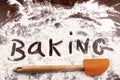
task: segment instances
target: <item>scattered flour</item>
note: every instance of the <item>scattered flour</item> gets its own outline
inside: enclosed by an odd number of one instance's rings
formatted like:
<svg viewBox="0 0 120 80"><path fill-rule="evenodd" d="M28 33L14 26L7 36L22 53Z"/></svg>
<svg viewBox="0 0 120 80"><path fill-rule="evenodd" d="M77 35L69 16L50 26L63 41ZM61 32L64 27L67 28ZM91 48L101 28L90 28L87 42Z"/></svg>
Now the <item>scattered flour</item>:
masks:
<svg viewBox="0 0 120 80"><path fill-rule="evenodd" d="M115 75L116 74L117 74L119 79L120 71L120 57L119 59L120 53L120 36L116 36L116 27L115 22L111 19L109 17L107 11L113 11L114 13L114 9L101 5L101 6L96 3L92 3L92 1L89 2L80 4L76 3L74 7L70 9L64 9L63 7L57 8L49 4L45 5L41 5L36 3L35 4L29 3L30 4L26 6L30 8L28 9L27 13L23 13L21 18L17 21L12 21L7 23L3 26L0 29L0 56L0 80L109 80L111 79L107 79L111 76L108 75L110 71L113 71ZM61 72L51 73L29 74L17 74L12 71L13 67L24 65L69 65L82 64L82 60L86 58L109 58L110 60L110 66L108 70L103 74L99 76L93 77L87 76L82 72L78 71L72 72ZM20 61L9 61L8 58L13 59L20 56L19 52L18 54L17 52L15 56L10 56L11 54L13 39L17 39L21 40L25 43L25 47L23 49L25 52L26 58ZM113 50L113 51L106 50L105 49L104 54L100 55L95 54L92 47L94 41L99 38L102 38L106 40L106 44L103 46L108 46L114 49ZM30 45L34 42L36 42L37 41L41 41L42 43L42 50L45 54L45 58L38 54L32 55L31 55L27 52L29 45ZM85 42L88 37L90 40L88 47L88 53L83 55L82 51L77 51L76 48L76 40L79 39L84 42ZM52 38L54 43L63 40L63 43L62 43L56 47L59 51L61 55L61 57L57 56L53 51L53 56L49 56L49 39ZM73 41L73 53L69 55L69 48L68 50L69 41ZM82 17L78 18L73 18L69 16L74 15L76 14L82 14ZM74 35L69 35L70 31L72 31ZM114 78L111 80L118 80ZM16 45L19 46L19 44Z"/></svg>

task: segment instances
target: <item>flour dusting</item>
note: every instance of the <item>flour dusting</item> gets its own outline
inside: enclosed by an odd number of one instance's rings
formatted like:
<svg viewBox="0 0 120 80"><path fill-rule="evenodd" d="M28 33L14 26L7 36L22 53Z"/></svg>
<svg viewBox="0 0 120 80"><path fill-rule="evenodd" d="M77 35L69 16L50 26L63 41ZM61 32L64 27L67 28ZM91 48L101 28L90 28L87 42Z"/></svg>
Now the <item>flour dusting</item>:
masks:
<svg viewBox="0 0 120 80"><path fill-rule="evenodd" d="M93 0L87 2L81 3L76 3L73 7L69 9L65 9L64 7L57 7L53 6L49 3L44 4L34 3L34 5L31 1L27 1L24 6L17 2L14 2L15 0L11 4L17 3L19 6L19 10L17 14L21 14L19 16L13 19L9 20L6 24L1 26L0 29L0 51L1 49L0 56L0 80L120 80L120 67L119 69L120 63L120 57L119 59L120 53L120 35L120 28L120 24L113 20L110 16L114 13L114 16L120 16L120 13L115 10L111 7L108 7L104 5L98 5L98 3L97 2L93 2ZM109 58L110 60L110 65L108 70L100 76L92 77L85 75L85 73L81 71L67 72L42 73L30 74L18 74L13 72L12 69L17 66L32 65L75 65L82 64L82 61L87 58ZM12 53L13 43L16 43L16 47L18 47L22 46L21 50L24 52L18 52L16 51L13 55ZM84 49L85 47L84 43L88 44L88 49L86 46L86 50L81 50L79 46L79 42L81 42ZM50 52L50 42L51 40L54 44L55 49L54 48L51 54ZM40 43L41 43L41 53L35 51ZM72 42L72 47L71 49L70 42ZM33 46L32 47L31 45L33 44L37 44ZM30 45L32 48L33 49L30 49ZM99 51L103 50L103 52ZM21 45L24 44L23 46Z"/></svg>

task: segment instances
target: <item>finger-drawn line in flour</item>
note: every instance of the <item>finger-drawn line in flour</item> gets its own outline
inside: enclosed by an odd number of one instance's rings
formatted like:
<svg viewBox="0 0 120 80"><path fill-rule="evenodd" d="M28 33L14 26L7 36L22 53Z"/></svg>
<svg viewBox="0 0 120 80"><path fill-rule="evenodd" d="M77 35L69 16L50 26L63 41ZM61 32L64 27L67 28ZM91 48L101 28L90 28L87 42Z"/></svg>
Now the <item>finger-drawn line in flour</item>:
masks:
<svg viewBox="0 0 120 80"><path fill-rule="evenodd" d="M13 39L12 41L16 41L14 42L12 48L11 56L14 56L15 54L15 52L17 52L21 54L21 55L23 55L18 58L12 59L8 58L8 60L14 61L18 61L24 59L26 57L25 53L22 49L25 45L23 42L23 41L17 39ZM16 47L16 43L14 43L16 42L18 43L22 46L19 47Z"/></svg>

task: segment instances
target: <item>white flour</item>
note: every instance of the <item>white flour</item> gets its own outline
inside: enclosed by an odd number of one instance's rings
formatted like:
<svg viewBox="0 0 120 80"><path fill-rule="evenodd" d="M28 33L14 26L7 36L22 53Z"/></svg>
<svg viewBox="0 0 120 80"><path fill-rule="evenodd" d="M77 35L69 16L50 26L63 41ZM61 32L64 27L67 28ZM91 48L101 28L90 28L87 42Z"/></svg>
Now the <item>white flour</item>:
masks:
<svg viewBox="0 0 120 80"><path fill-rule="evenodd" d="M56 8L52 6L49 4L44 5L28 3L27 10L25 10L26 14L24 13L22 17L18 21L12 20L13 21L7 23L3 26L0 29L0 56L0 80L117 80L118 77L119 78L120 72L120 67L119 69L120 63L120 57L119 59L120 53L120 44L120 37L117 33L117 29L119 29L120 28L116 26L114 21L107 16L111 15L106 12L111 12L115 13L114 9L113 8L109 8L105 6L100 6L96 3L87 2L87 3L78 4L76 3L74 7L72 9ZM86 58L109 58L110 60L110 66L108 70L103 74L99 76L94 77L86 76L83 72L79 71L71 72L61 72L51 73L29 74L17 74L12 71L13 67L27 65L69 65L82 64L82 60ZM14 39L18 39L22 41L26 45L22 49L25 53L26 57L25 58L18 61L9 61L8 58L12 60L21 56L21 54L19 53L15 53L15 55L11 57L12 46L14 41L11 41ZM100 38L105 39L106 43L105 45L101 44L101 46L104 46L112 48L114 50L109 50L105 49L103 54L101 55L96 54L93 50L93 43ZM46 57L42 57L39 53L32 55L28 53L28 49L30 45L37 41L38 41L42 43L41 48L42 46L42 51ZM85 43L85 42L88 37L90 40L88 46L88 50L87 54L85 54L80 50L76 50L76 43L77 39ZM57 55L53 50L53 55L49 57L49 38L53 39L53 44L62 40L63 42L60 44L56 46L56 47L62 56L57 56ZM73 43L73 50L71 55L69 52L69 47L68 49L69 43L71 40ZM74 15L79 15L80 17L75 18L76 16ZM70 35L70 31L72 31L73 35ZM16 42L18 47L19 46L21 45ZM33 50L35 50L37 46L35 46Z"/></svg>

